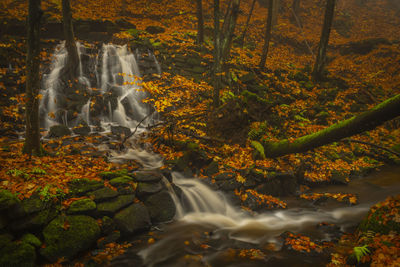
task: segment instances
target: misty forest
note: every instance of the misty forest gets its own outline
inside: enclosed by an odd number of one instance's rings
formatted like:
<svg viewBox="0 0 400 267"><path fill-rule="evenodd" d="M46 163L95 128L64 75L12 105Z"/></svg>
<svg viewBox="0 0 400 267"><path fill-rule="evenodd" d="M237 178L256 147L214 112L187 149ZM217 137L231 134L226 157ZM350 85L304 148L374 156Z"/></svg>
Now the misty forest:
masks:
<svg viewBox="0 0 400 267"><path fill-rule="evenodd" d="M0 0L0 266L188 266L192 267L247 266L400 266L400 1L395 0L100 0Z"/></svg>

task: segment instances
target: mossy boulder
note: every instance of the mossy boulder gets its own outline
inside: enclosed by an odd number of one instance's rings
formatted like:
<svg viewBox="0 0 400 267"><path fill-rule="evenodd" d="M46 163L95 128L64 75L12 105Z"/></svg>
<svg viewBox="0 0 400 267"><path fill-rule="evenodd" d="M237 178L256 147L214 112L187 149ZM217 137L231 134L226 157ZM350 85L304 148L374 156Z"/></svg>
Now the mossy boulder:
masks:
<svg viewBox="0 0 400 267"><path fill-rule="evenodd" d="M21 203L11 210L9 214L11 218L18 218L37 212L41 211L48 207L51 203L46 201L42 200L38 194L33 194L30 198L24 199L20 202Z"/></svg>
<svg viewBox="0 0 400 267"><path fill-rule="evenodd" d="M170 194L166 191L162 191L152 195L147 198L144 203L148 210L150 215L151 220L153 223L166 222L172 220L175 215L176 209L175 204Z"/></svg>
<svg viewBox="0 0 400 267"><path fill-rule="evenodd" d="M50 138L57 138L65 136L72 134L71 133L70 129L67 126L63 125L53 125L55 126L51 126L50 129L49 133L47 137Z"/></svg>
<svg viewBox="0 0 400 267"><path fill-rule="evenodd" d="M205 174L209 176L211 176L219 172L219 167L218 162L214 161L213 161L206 167L205 172Z"/></svg>
<svg viewBox="0 0 400 267"><path fill-rule="evenodd" d="M0 266L25 266L23 267L35 266L36 256L35 247L28 243L24 242L11 242L6 245L0 249Z"/></svg>
<svg viewBox="0 0 400 267"><path fill-rule="evenodd" d="M115 178L114 178L109 181L110 185L114 186L115 187L120 187L129 185L129 183L133 181L133 178L129 176L125 175L126 176L122 176Z"/></svg>
<svg viewBox="0 0 400 267"><path fill-rule="evenodd" d="M0 190L0 211L3 210L5 210L11 208L17 204L21 202L20 201L17 197L16 195L7 190Z"/></svg>
<svg viewBox="0 0 400 267"><path fill-rule="evenodd" d="M74 133L78 135L84 136L88 135L91 131L91 128L88 126L77 126L79 127L75 127L72 129L73 133Z"/></svg>
<svg viewBox="0 0 400 267"><path fill-rule="evenodd" d="M400 221L398 220L400 213L400 198L398 195L396 198L390 197L383 202L379 203L372 207L364 220L360 224L358 229L362 232L366 232L371 231L382 234L387 234L392 231L397 232L395 233L400 234Z"/></svg>
<svg viewBox="0 0 400 267"><path fill-rule="evenodd" d="M81 199L79 200L73 201L67 211L67 214L91 214L95 209L96 211L96 204L93 200L89 199Z"/></svg>
<svg viewBox="0 0 400 267"><path fill-rule="evenodd" d="M153 171L138 171L133 173L133 177L135 181L140 182L159 182L163 177L163 175L161 173Z"/></svg>
<svg viewBox="0 0 400 267"><path fill-rule="evenodd" d="M128 175L128 170L126 169L120 169L122 170L112 171L101 172L100 175L103 179L107 179L108 180L118 177Z"/></svg>
<svg viewBox="0 0 400 267"><path fill-rule="evenodd" d="M13 236L9 234L1 234L0 237L0 249L4 247L11 242L12 242L13 238Z"/></svg>
<svg viewBox="0 0 400 267"><path fill-rule="evenodd" d="M87 193L87 197L88 196L93 199L96 203L101 202L114 198L118 196L118 192L108 187L103 187L105 188L100 189Z"/></svg>
<svg viewBox="0 0 400 267"><path fill-rule="evenodd" d="M75 179L69 182L68 184L70 193L73 195L81 196L90 191L94 191L103 187L104 187L104 183L102 181L92 180L85 178L81 178L83 179Z"/></svg>
<svg viewBox="0 0 400 267"><path fill-rule="evenodd" d="M21 239L21 241L29 244L37 248L41 246L42 244L42 242L34 235L30 233L28 233L24 235Z"/></svg>
<svg viewBox="0 0 400 267"><path fill-rule="evenodd" d="M162 190L162 187L160 183L149 183L139 182L136 191L138 196L141 197L149 195L154 194Z"/></svg>
<svg viewBox="0 0 400 267"><path fill-rule="evenodd" d="M95 244L100 235L100 228L95 219L91 217L83 215L75 215L71 216L60 216L55 219L43 230L43 234L46 246L40 250L40 254L53 263L59 258L64 257L68 259L71 259L80 252L87 250L94 244Z"/></svg>
<svg viewBox="0 0 400 267"><path fill-rule="evenodd" d="M133 203L134 197L136 196L132 195L122 195L109 201L100 203L97 206L97 211L98 215L103 216L113 216L116 212L125 207Z"/></svg>
<svg viewBox="0 0 400 267"><path fill-rule="evenodd" d="M15 221L9 226L12 231L18 232L28 230L35 230L39 229L43 227L58 215L58 210L55 206L51 208L45 209L40 211L21 218Z"/></svg>
<svg viewBox="0 0 400 267"><path fill-rule="evenodd" d="M149 229L151 224L149 214L147 209L144 205L140 203L136 203L122 210L115 215L114 220L118 229L124 234L133 234L145 230Z"/></svg>

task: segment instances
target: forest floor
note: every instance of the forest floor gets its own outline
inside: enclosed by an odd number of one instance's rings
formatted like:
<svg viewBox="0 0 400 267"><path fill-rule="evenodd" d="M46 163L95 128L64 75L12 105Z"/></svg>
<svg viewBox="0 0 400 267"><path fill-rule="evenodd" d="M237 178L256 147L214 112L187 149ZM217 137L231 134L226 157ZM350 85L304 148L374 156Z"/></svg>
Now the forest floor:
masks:
<svg viewBox="0 0 400 267"><path fill-rule="evenodd" d="M400 92L400 11L390 7L386 1L371 1L361 7L354 1L340 1L336 12L335 23L330 40L327 69L329 73L325 81L317 83L311 80L310 73L314 59L308 48L315 52L318 45L324 7L319 1L309 0L302 1L301 15L302 29L294 23L289 4L283 4L274 33L265 71L257 68L262 45L264 26L267 10L257 2L244 46L233 45L230 72L224 75L225 86L221 93L221 108L212 110L212 87L210 83L212 63L212 3L205 3L206 40L202 48L195 44L196 28L195 4L179 1L136 1L124 7L117 1L80 1L71 0L75 20L119 23L123 20L136 28L118 27L109 40L119 44L137 44L151 49L160 62L164 73L147 77L140 84L152 95L147 100L163 118L163 124L153 128L142 140L154 145L154 151L165 157L167 169L179 165L179 160L189 154L189 162L179 170L193 172L201 179L213 178L224 173L235 173L237 183L246 184L245 173L253 170L267 176L273 172L292 173L300 182L298 198L315 200L322 197L331 198L350 204L357 204L357 196L341 193L312 194L309 189L322 184L337 183L345 184L385 165L398 165L400 161L391 153L367 144L374 144L400 152L400 120L396 119L368 132L354 136L352 139L368 143L339 142L324 146L305 153L288 155L275 159L265 159L254 143L261 139L273 141L296 138L319 130L364 111ZM68 192L68 182L79 177L98 179L100 172L124 168L137 169L135 164L118 165L107 162L105 155L92 148L89 144L98 142L98 137L67 137L47 141L44 145L50 156L29 158L21 153L23 143L18 137L24 128L25 38L7 33L0 36L0 103L1 107L0 138L1 154L0 187L19 194L20 199L28 197L39 187L48 188L50 195L57 197ZM367 242L372 253L362 258L362 262L371 262L375 266L399 265L400 245L399 232L375 233L368 242L360 231L343 237L331 258L331 266L345 264L354 247L361 247ZM0 23L6 33L27 16L26 1L5 0L0 3ZM396 196L376 205L375 210L387 207L383 216L398 223L400 199ZM236 190L236 195L242 200L250 194L258 196L266 206L287 206L277 197L264 195L252 190ZM44 1L43 5L47 23L60 22L61 14L59 1ZM51 52L58 40L47 39L42 42L41 60L43 69L47 67L52 57ZM217 171L210 174L210 164L199 165L191 159L193 150L200 151L217 166ZM309 238L298 236L292 248L303 252L313 246ZM242 3L237 30L237 36L243 27L251 4ZM156 33L145 29L150 25L163 29ZM227 6L227 1L222 1L223 9Z"/></svg>

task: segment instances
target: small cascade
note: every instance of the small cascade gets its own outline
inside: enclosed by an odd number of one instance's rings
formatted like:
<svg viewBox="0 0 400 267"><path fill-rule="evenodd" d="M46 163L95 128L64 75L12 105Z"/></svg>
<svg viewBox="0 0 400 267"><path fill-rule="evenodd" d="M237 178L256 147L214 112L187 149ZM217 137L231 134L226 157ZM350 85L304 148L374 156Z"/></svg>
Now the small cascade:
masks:
<svg viewBox="0 0 400 267"><path fill-rule="evenodd" d="M149 57L153 59L155 66L156 66L157 74L161 75L162 72L161 67L157 59L154 54L149 51L148 50Z"/></svg>
<svg viewBox="0 0 400 267"><path fill-rule="evenodd" d="M101 125L108 129L110 125L118 125L130 128L135 128L138 122L142 120L150 111L150 106L141 102L147 95L135 81L142 76L135 57L126 45L122 46L110 44L103 44L99 51L91 47L87 47L77 42L79 61L79 72L78 83L72 88L68 88L68 83L63 80L63 69L67 62L67 53L64 42L56 47L49 74L44 75L41 94L44 96L40 103L40 112L42 120L42 127L47 129L56 124L67 124L72 127L79 124L82 120L89 124ZM148 55L156 62L154 55ZM155 118L151 117L147 122L151 122Z"/></svg>

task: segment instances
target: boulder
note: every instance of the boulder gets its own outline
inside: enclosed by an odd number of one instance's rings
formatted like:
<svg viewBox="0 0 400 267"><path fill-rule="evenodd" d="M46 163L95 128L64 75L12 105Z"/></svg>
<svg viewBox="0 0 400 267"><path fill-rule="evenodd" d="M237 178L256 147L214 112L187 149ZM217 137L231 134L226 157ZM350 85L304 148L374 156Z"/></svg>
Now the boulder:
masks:
<svg viewBox="0 0 400 267"><path fill-rule="evenodd" d="M9 209L13 207L17 204L21 202L20 201L14 194L7 190L0 190L0 211Z"/></svg>
<svg viewBox="0 0 400 267"><path fill-rule="evenodd" d="M0 249L1 249L11 242L12 242L13 238L13 236L9 234L0 234Z"/></svg>
<svg viewBox="0 0 400 267"><path fill-rule="evenodd" d="M34 235L30 233L28 233L23 236L22 235L21 241L29 244L35 247L36 248L40 247L42 244L42 242Z"/></svg>
<svg viewBox="0 0 400 267"><path fill-rule="evenodd" d="M51 203L44 201L40 198L39 194L33 194L30 198L24 199L9 212L9 216L12 218L18 218L29 215L30 214L41 211L48 207Z"/></svg>
<svg viewBox="0 0 400 267"><path fill-rule="evenodd" d="M111 131L113 135L119 135L117 136L123 135L127 136L131 134L131 130L129 128L122 126L111 126Z"/></svg>
<svg viewBox="0 0 400 267"><path fill-rule="evenodd" d="M102 237L99 241L98 239L97 246L98 248L103 249L106 247L106 244L113 243L119 240L121 236L121 235L120 231L113 231L103 238Z"/></svg>
<svg viewBox="0 0 400 267"><path fill-rule="evenodd" d="M94 244L95 244L100 235L100 228L95 219L84 215L75 215L71 216L60 216L55 219L43 230L43 234L46 246L40 249L40 254L53 263L59 258L64 257L68 259L71 259L80 252L87 250Z"/></svg>
<svg viewBox="0 0 400 267"><path fill-rule="evenodd" d="M115 215L114 220L118 229L124 234L132 234L140 231L149 229L151 224L149 214L147 209L144 205L140 203L136 203L122 210Z"/></svg>
<svg viewBox="0 0 400 267"><path fill-rule="evenodd" d="M12 242L5 245L0 251L0 266L25 266L23 267L35 266L36 256L35 247L28 243L24 242Z"/></svg>
<svg viewBox="0 0 400 267"><path fill-rule="evenodd" d="M122 195L109 201L100 203L97 206L97 211L98 215L103 216L113 216L116 212L125 207L133 203L134 197L136 196L132 195Z"/></svg>
<svg viewBox="0 0 400 267"><path fill-rule="evenodd" d="M79 127L75 127L72 129L73 133L74 133L78 135L86 136L87 135L91 132L91 128L88 126L77 126Z"/></svg>
<svg viewBox="0 0 400 267"><path fill-rule="evenodd" d="M115 224L112 218L108 217L109 216L104 216L101 220L101 231L103 235L107 235L114 231L115 229Z"/></svg>
<svg viewBox="0 0 400 267"><path fill-rule="evenodd" d="M51 126L50 129L49 134L46 136L49 138L57 138L65 136L72 134L71 133L70 129L67 126L63 125L53 125L55 126Z"/></svg>
<svg viewBox="0 0 400 267"><path fill-rule="evenodd" d="M58 212L56 208L49 208L29 215L21 218L15 221L9 226L12 231L19 232L27 230L35 230L39 229L43 227L49 222L57 216Z"/></svg>
<svg viewBox="0 0 400 267"><path fill-rule="evenodd" d="M133 177L135 181L140 182L146 182L150 183L159 182L163 177L163 175L161 173L153 171L138 171L133 173Z"/></svg>
<svg viewBox="0 0 400 267"><path fill-rule="evenodd" d="M125 175L126 176L122 176L115 178L114 178L109 181L110 185L114 186L115 187L120 187L128 185L133 181L133 178L129 176Z"/></svg>
<svg viewBox="0 0 400 267"><path fill-rule="evenodd" d="M114 198L118 196L118 192L108 187L104 187L104 188L94 191L87 193L87 197L88 196L93 199L96 203L101 202Z"/></svg>
<svg viewBox="0 0 400 267"><path fill-rule="evenodd" d="M72 202L67 211L67 214L71 214L69 215L76 214L91 214L95 209L96 211L96 204L93 200L89 199L80 199L73 202Z"/></svg>
<svg viewBox="0 0 400 267"><path fill-rule="evenodd" d="M120 169L122 170L112 171L101 172L100 175L103 179L109 180L118 177L128 175L128 170L126 169Z"/></svg>
<svg viewBox="0 0 400 267"><path fill-rule="evenodd" d="M149 183L139 182L137 187L136 192L139 197L143 197L149 195L154 194L162 190L162 187L160 183Z"/></svg>
<svg viewBox="0 0 400 267"><path fill-rule="evenodd" d="M147 198L144 203L148 210L150 215L151 221L154 223L164 222L171 221L175 215L176 209L175 203L170 195L167 191L162 191L152 195Z"/></svg>
<svg viewBox="0 0 400 267"><path fill-rule="evenodd" d="M69 189L70 193L73 195L81 196L88 192L93 191L94 191L103 187L104 187L104 183L102 181L92 180L86 178L82 178L80 179L75 179L69 182L68 181Z"/></svg>

